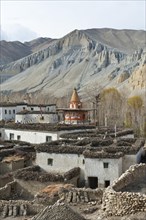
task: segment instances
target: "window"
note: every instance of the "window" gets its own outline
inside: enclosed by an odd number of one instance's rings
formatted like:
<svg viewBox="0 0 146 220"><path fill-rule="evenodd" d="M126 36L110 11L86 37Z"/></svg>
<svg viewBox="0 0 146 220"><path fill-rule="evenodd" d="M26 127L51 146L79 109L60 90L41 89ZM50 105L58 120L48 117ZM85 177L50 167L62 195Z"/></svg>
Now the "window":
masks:
<svg viewBox="0 0 146 220"><path fill-rule="evenodd" d="M47 160L47 164L51 166L53 165L53 160L54 159L50 158Z"/></svg>
<svg viewBox="0 0 146 220"><path fill-rule="evenodd" d="M13 110L13 114L15 114L15 110Z"/></svg>
<svg viewBox="0 0 146 220"><path fill-rule="evenodd" d="M7 114L7 110L5 110L5 114Z"/></svg>
<svg viewBox="0 0 146 220"><path fill-rule="evenodd" d="M35 110L33 109L35 108L31 108L31 111Z"/></svg>
<svg viewBox="0 0 146 220"><path fill-rule="evenodd" d="M44 120L44 116L42 116L41 115L40 120Z"/></svg>
<svg viewBox="0 0 146 220"><path fill-rule="evenodd" d="M12 133L10 133L10 140L14 140L14 134Z"/></svg>
<svg viewBox="0 0 146 220"><path fill-rule="evenodd" d="M83 159L82 163L85 164L85 160Z"/></svg>
<svg viewBox="0 0 146 220"><path fill-rule="evenodd" d="M104 187L105 185L105 188L109 186L110 184L110 180L105 180Z"/></svg>
<svg viewBox="0 0 146 220"><path fill-rule="evenodd" d="M9 110L9 114L11 114L11 110Z"/></svg>
<svg viewBox="0 0 146 220"><path fill-rule="evenodd" d="M46 142L48 142L52 141L52 136L46 136Z"/></svg>
<svg viewBox="0 0 146 220"><path fill-rule="evenodd" d="M25 110L25 107L23 107L23 110Z"/></svg>
<svg viewBox="0 0 146 220"><path fill-rule="evenodd" d="M0 139L2 137L2 133L0 131Z"/></svg>
<svg viewBox="0 0 146 220"><path fill-rule="evenodd" d="M103 162L103 167L106 168L110 167L109 166L109 163L105 162L104 164Z"/></svg>
<svg viewBox="0 0 146 220"><path fill-rule="evenodd" d="M50 110L48 106L48 112Z"/></svg>
<svg viewBox="0 0 146 220"><path fill-rule="evenodd" d="M21 136L19 135L17 135L17 140L21 140Z"/></svg>

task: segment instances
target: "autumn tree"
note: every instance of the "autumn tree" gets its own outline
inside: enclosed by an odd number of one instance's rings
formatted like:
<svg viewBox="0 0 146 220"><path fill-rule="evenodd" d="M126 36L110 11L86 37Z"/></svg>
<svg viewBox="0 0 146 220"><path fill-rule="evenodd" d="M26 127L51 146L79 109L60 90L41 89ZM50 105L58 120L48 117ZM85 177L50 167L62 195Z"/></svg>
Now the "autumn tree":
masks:
<svg viewBox="0 0 146 220"><path fill-rule="evenodd" d="M121 109L122 103L122 97L118 90L116 88L112 87L103 90L100 95L101 102L100 107L100 117L103 121L101 122L107 126L114 126L115 124L120 125L122 125L122 120L123 122L122 115L122 107Z"/></svg>
<svg viewBox="0 0 146 220"><path fill-rule="evenodd" d="M126 118L125 124L130 126L128 127L133 127L136 133L139 134L141 133L144 127L143 122L144 124L143 119L144 112L143 99L139 96L133 96L129 98L128 97L127 104L127 113L126 113L128 117L126 117Z"/></svg>

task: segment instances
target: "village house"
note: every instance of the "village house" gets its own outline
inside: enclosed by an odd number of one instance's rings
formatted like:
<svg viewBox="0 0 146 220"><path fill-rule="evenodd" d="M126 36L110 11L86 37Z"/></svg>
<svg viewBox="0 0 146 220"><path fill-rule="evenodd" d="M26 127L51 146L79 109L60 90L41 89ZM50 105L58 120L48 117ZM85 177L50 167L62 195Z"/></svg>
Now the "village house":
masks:
<svg viewBox="0 0 146 220"><path fill-rule="evenodd" d="M20 103L16 103L6 102L4 103L0 103L0 121L4 120L5 121L9 121L11 120L16 122L14 123L57 123L58 121L58 114L56 110L56 105L54 104L42 105L32 104L28 104L24 102Z"/></svg>
<svg viewBox="0 0 146 220"><path fill-rule="evenodd" d="M43 105L37 106L39 105L30 104L32 105L27 105L27 108L25 108L21 111L16 113L15 119L15 123L48 123L57 123L58 121L58 113L56 111L56 105L54 104L47 105Z"/></svg>
<svg viewBox="0 0 146 220"><path fill-rule="evenodd" d="M140 162L142 153L142 148L144 145L144 140L134 140L136 139L130 140L126 139L126 141L120 140L116 143L114 143L108 146L102 146L102 143L100 139L100 146L98 146L98 139L97 142L97 147L94 141L94 146L87 141L79 143L79 140L76 144L74 141L69 144L69 142L63 142L63 140L42 145L38 146L36 150L37 151L36 156L36 164L40 166L43 169L48 172L57 172L61 173L66 171L75 167L80 167L80 177L78 181L78 186L85 186L93 188L102 187L107 187L126 170L130 167L129 166Z"/></svg>
<svg viewBox="0 0 146 220"><path fill-rule="evenodd" d="M66 133L70 133L83 131L85 132L90 130L95 129L95 127L90 125L82 126L75 126L77 125L72 126L68 125L46 124L47 123L41 124L23 124L19 123L13 124L9 123L11 124L6 124L4 127L0 128L0 139L3 140L15 140L27 142L31 143L38 144L46 142L54 141L59 139L61 134Z"/></svg>
<svg viewBox="0 0 146 220"><path fill-rule="evenodd" d="M20 103L18 104L14 103L6 102L4 103L0 103L0 121L4 120L5 121L13 120L13 121L15 120L15 116L17 112L22 111L27 106L26 103Z"/></svg>

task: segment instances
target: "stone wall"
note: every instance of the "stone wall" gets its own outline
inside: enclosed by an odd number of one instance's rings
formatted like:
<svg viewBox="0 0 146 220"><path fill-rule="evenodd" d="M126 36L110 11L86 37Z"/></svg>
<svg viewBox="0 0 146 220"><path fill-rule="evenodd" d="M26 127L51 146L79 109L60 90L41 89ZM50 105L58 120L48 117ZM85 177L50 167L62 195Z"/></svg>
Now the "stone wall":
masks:
<svg viewBox="0 0 146 220"><path fill-rule="evenodd" d="M16 182L14 181L12 182L11 182L5 185L4 187L0 188L0 199L9 199L11 195L12 189L13 188L15 188L16 184Z"/></svg>
<svg viewBox="0 0 146 220"><path fill-rule="evenodd" d="M89 189L91 188L85 188L87 189L83 188L84 189L80 188L73 188L67 192L60 194L60 197L61 201L64 201L68 203L76 203L78 204L83 203L96 202L101 203L103 194L103 189L99 189L99 188L95 190Z"/></svg>
<svg viewBox="0 0 146 220"><path fill-rule="evenodd" d="M122 189L128 185L132 184L133 182L141 179L141 178L146 176L146 164L138 164L132 166L123 174L122 174L118 180L114 181L113 185L107 188L104 193L103 196L103 202L102 207L106 214L111 216L113 215L118 216L122 216L128 214L136 213L137 212L146 211L146 195L144 194L137 193L131 192L122 192Z"/></svg>
<svg viewBox="0 0 146 220"><path fill-rule="evenodd" d="M8 162L1 162L0 165L0 174L3 174L1 175L8 173L19 169L24 168L24 159L22 159L20 160Z"/></svg>
<svg viewBox="0 0 146 220"><path fill-rule="evenodd" d="M23 200L15 200L17 201L13 200L6 201L4 200L0 200L0 216L4 218L8 216L10 217L11 216L15 217L17 216L21 216L34 215L38 213L44 209L45 207L41 204L35 204L35 203Z"/></svg>
<svg viewBox="0 0 146 220"><path fill-rule="evenodd" d="M8 183L13 181L13 176L11 175L7 175L0 177L0 188L3 187Z"/></svg>

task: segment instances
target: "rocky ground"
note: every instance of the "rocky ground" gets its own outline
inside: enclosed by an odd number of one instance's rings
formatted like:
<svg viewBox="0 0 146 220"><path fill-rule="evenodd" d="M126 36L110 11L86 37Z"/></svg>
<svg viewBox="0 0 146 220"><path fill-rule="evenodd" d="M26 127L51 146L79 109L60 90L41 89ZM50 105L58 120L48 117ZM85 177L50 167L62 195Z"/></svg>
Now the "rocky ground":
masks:
<svg viewBox="0 0 146 220"><path fill-rule="evenodd" d="M97 204L95 205L79 205L81 206L75 205L71 205L71 209L73 210L73 214L72 219L70 215L66 214L66 216L63 215L65 214L61 211L59 212L57 211L56 213L55 209L50 208L48 212L49 214L47 218L44 220L61 220L61 217L63 217L63 220L76 220L77 217L77 220L82 220L83 218L78 215L81 214L85 219L86 220L146 220L146 212L141 212L134 214L123 216L105 216L105 214L101 209L101 205L97 205ZM4 219L9 220L13 220L11 219L20 220L32 220L33 218L32 216L28 216L24 217L20 216L22 217L8 217ZM39 219L40 220L42 220L42 216L41 215L41 219ZM75 214L76 212L79 213L79 214ZM69 209L67 208L67 210L71 210ZM0 216L0 220L2 220L1 218ZM36 219L38 220L38 219L38 218L34 218Z"/></svg>

